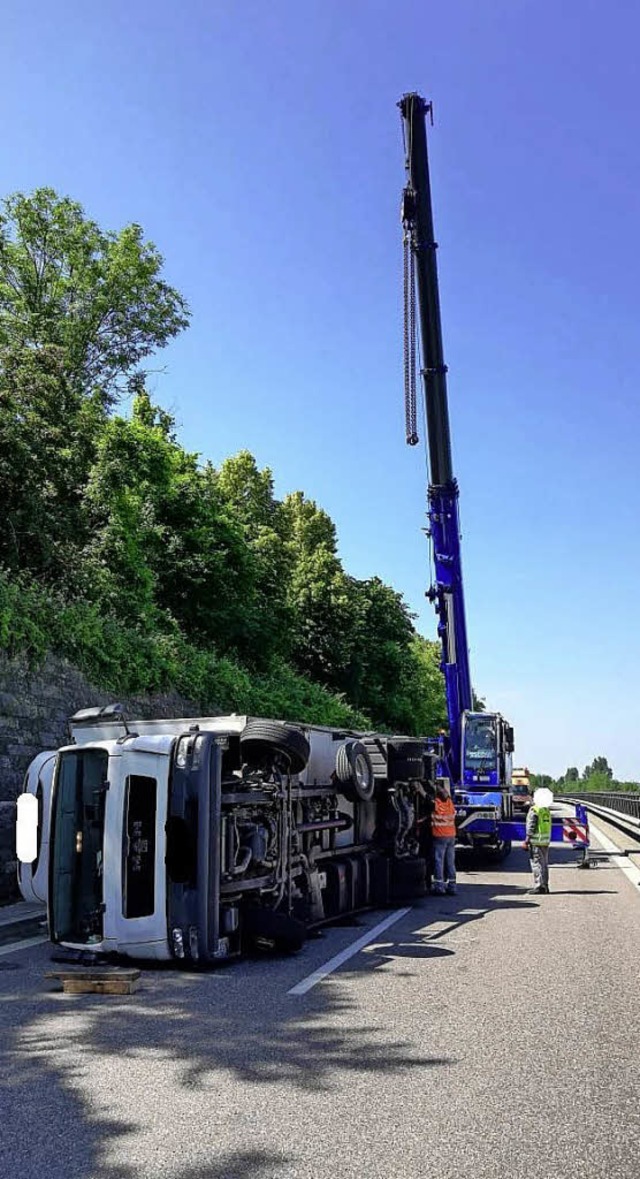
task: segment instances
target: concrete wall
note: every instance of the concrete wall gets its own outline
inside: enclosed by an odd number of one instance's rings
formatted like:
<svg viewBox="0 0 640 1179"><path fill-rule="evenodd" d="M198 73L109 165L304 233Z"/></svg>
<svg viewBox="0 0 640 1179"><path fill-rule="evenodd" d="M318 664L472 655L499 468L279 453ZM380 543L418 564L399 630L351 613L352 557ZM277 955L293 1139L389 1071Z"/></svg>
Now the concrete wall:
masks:
<svg viewBox="0 0 640 1179"><path fill-rule="evenodd" d="M36 671L30 670L25 661L8 659L0 652L0 902L18 899L15 848L15 801L29 763L39 751L56 748L69 741L68 718L80 708L107 704L117 701L124 704L126 715L141 718L164 717L187 717L202 714L200 708L176 694L129 698L103 692L93 687L80 672L64 660L49 657L44 665Z"/></svg>

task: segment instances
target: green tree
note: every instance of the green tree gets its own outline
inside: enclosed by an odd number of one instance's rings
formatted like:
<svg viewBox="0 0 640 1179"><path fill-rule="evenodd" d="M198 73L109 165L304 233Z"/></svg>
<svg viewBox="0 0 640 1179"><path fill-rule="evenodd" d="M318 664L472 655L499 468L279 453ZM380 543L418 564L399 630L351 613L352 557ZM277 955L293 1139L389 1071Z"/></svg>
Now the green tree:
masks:
<svg viewBox="0 0 640 1179"><path fill-rule="evenodd" d="M556 784L553 778L547 774L530 774L530 783L533 789L541 787L552 789L554 788Z"/></svg>
<svg viewBox="0 0 640 1179"><path fill-rule="evenodd" d="M344 686L346 693L355 706L369 713L379 725L402 731L414 732L416 723L414 711L417 688L416 676L419 671L413 645L416 634L411 616L401 595L375 576L367 581L352 581L355 619L352 631L353 639L350 664L345 670Z"/></svg>
<svg viewBox="0 0 640 1179"><path fill-rule="evenodd" d="M609 791L616 788L616 784L612 780L607 773L600 771L591 771L583 784L586 790L600 792Z"/></svg>
<svg viewBox="0 0 640 1179"><path fill-rule="evenodd" d="M577 767L571 767L566 770L563 781L566 783L575 783L579 782L580 776L579 771Z"/></svg>
<svg viewBox="0 0 640 1179"><path fill-rule="evenodd" d="M409 731L415 735L428 736L435 736L443 730L448 731L448 717L447 713L444 680L440 666L441 654L441 645L438 641L428 640L416 633L411 642L411 655L416 667L416 677L412 689L410 704L412 719Z"/></svg>
<svg viewBox="0 0 640 1179"><path fill-rule="evenodd" d="M594 775L611 780L613 777L613 772L609 765L606 757L602 756L597 756L590 765L586 766L583 772L583 780L586 781Z"/></svg>
<svg viewBox="0 0 640 1179"><path fill-rule="evenodd" d="M213 477L218 494L241 529L255 565L255 594L250 602L246 603L249 640L246 656L254 666L266 667L274 656L288 657L292 648L293 609L288 591L294 561L291 547L287 542L286 527L281 519L280 505L274 497L272 472L267 468L260 472L253 456L245 450L225 460Z"/></svg>
<svg viewBox="0 0 640 1179"><path fill-rule="evenodd" d="M276 501L270 469L260 470L247 450L229 459L217 470L180 446L172 417L150 400L142 363L186 326L189 314L183 298L162 279L162 258L136 224L115 233L103 232L76 203L43 187L29 196L17 194L0 204L0 491L5 509L0 534L0 628L3 644L43 654L50 639L110 690L178 685L194 698L281 714L328 723L354 723L425 735L447 726L439 645L419 637L403 597L376 577L361 581L346 574L338 555L335 525L327 513L300 491ZM130 417L116 416L113 408L124 390L133 396Z"/></svg>
<svg viewBox="0 0 640 1179"><path fill-rule="evenodd" d="M274 498L273 477L270 469L259 470L254 456L247 450L243 450L225 460L216 474L216 484L223 498L233 509L235 514L245 527L247 535L251 538L255 538L261 528L275 528L278 506Z"/></svg>
<svg viewBox="0 0 640 1179"><path fill-rule="evenodd" d="M279 505L278 528L288 555L287 603L292 621L290 652L295 666L306 675L336 690L345 692L358 708L357 699L351 695L348 668L358 641L356 611L352 581L345 573L338 557L335 526L326 512L298 491L287 496Z"/></svg>
<svg viewBox="0 0 640 1179"><path fill-rule="evenodd" d="M86 504L91 520L91 538L84 555L89 574L87 590L110 609L153 626L156 609L168 613L196 643L214 643L219 651L242 650L249 640L248 622L255 593L255 564L241 531L219 496L212 468L199 469L196 455L187 453L176 440L172 418L152 405L147 393L140 389L135 398L131 420L114 416L104 427L86 492Z"/></svg>
<svg viewBox="0 0 640 1179"><path fill-rule="evenodd" d="M591 770L593 774L601 774L610 779L613 779L613 771L609 765L606 757L600 756L595 758L592 764Z"/></svg>
<svg viewBox="0 0 640 1179"><path fill-rule="evenodd" d="M10 570L29 569L50 584L56 583L73 590L78 584L78 552L87 540L87 525L81 496L95 455L97 439L105 420L105 412L98 396L83 396L66 379L63 352L50 344L37 350L17 346L0 352L0 498L4 507L0 531L0 563Z"/></svg>
<svg viewBox="0 0 640 1179"><path fill-rule="evenodd" d="M297 491L286 496L282 502L279 511L280 525L287 540L291 545L295 555L310 554L321 548L335 557L337 553L337 541L335 525L327 513L311 499L306 498L303 492Z"/></svg>
<svg viewBox="0 0 640 1179"><path fill-rule="evenodd" d="M105 232L86 216L81 205L49 188L39 188L30 195L16 193L3 201L0 210L0 352L10 348L35 350L52 345L61 350L65 380L77 391L98 390L105 405L110 405L145 359L187 326L189 311L183 298L161 278L163 259L153 244L144 241L141 226L132 224L117 232Z"/></svg>

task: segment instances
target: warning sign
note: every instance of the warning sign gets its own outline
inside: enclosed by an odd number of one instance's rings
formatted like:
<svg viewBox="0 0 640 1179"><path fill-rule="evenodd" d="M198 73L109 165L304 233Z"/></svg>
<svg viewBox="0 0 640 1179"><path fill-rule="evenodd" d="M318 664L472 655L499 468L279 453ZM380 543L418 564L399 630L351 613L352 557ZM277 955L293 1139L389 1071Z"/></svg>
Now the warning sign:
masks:
<svg viewBox="0 0 640 1179"><path fill-rule="evenodd" d="M563 840L573 843L580 843L589 844L588 825L573 819L563 819Z"/></svg>

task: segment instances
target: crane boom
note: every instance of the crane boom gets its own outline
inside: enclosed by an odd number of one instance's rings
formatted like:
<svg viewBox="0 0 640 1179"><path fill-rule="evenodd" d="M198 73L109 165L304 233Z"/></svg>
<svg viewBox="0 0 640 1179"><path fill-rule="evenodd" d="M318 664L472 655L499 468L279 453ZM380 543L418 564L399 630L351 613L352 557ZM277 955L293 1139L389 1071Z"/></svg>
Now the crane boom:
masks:
<svg viewBox="0 0 640 1179"><path fill-rule="evenodd" d="M430 472L429 499L429 519L435 567L435 583L427 593L434 604L439 619L438 630L442 645L442 669L444 674L451 747L449 753L450 771L455 784L462 780L461 753L463 714L473 708L461 562L458 485L453 474L447 393L447 367L444 362L436 254L427 149L426 118L431 106L417 93L405 94L399 103L404 129L406 184L403 192L402 215L406 245L413 255L418 297L418 317L422 350L421 374L425 399Z"/></svg>

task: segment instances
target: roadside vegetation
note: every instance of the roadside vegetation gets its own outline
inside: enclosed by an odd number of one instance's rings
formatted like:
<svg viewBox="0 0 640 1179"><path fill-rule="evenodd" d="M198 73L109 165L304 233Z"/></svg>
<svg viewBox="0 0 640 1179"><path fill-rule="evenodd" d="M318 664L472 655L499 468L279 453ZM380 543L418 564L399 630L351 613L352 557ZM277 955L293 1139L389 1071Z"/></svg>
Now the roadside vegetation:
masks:
<svg viewBox="0 0 640 1179"><path fill-rule="evenodd" d="M640 782L634 781L621 781L614 778L612 769L609 765L607 758L603 756L598 756L581 773L577 767L569 767L561 778L555 780L547 774L531 774L531 783L534 788L540 786L547 786L555 792L581 792L585 791L600 792L608 791L615 792L640 792Z"/></svg>
<svg viewBox="0 0 640 1179"><path fill-rule="evenodd" d="M182 448L173 418L149 396L144 361L189 326L186 300L163 279L163 259L136 224L115 233L101 231L76 202L44 189L4 200L0 212L0 647L37 663L51 650L73 661L94 684L118 695L175 688L203 709L244 711L332 725L371 726L413 734L431 734L447 726L439 645L420 636L402 595L376 577L361 581L349 575L338 557L335 525L324 510L298 490L277 501L271 475L242 447L217 467Z"/></svg>

